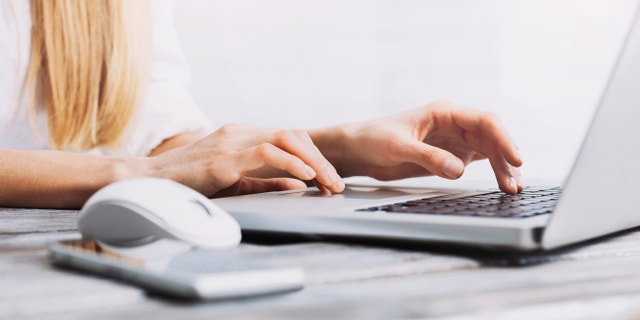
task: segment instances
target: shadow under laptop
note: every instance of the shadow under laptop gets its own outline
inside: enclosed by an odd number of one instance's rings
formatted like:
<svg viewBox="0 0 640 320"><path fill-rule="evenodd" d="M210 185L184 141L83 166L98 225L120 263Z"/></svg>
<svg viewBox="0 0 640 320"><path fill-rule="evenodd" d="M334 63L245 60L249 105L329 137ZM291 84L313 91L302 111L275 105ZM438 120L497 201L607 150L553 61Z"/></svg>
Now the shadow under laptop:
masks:
<svg viewBox="0 0 640 320"><path fill-rule="evenodd" d="M574 244L551 250L540 250L525 251L504 247L476 246L448 243L429 242L405 240L358 237L338 236L329 236L289 233L281 233L250 231L243 231L243 242L261 245L285 245L314 242L322 242L368 246L405 251L417 251L443 255L456 256L476 260L481 266L502 267L522 267L531 266L563 260L574 259L576 255L584 256L595 255L618 255L623 254L615 249L620 246L615 244L627 235L638 235L633 238L640 238L640 226ZM605 252L601 248L605 245L611 249Z"/></svg>

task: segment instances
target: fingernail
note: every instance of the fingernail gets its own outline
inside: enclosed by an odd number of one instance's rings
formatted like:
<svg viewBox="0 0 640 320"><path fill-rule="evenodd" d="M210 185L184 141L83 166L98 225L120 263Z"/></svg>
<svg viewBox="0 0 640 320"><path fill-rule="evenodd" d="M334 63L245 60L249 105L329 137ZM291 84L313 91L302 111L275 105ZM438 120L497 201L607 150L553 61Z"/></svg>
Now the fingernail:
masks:
<svg viewBox="0 0 640 320"><path fill-rule="evenodd" d="M343 185L342 179L337 173L337 172L333 166L328 166L326 170L326 173L328 180L329 178L332 183L332 185L337 185L338 183L342 183Z"/></svg>
<svg viewBox="0 0 640 320"><path fill-rule="evenodd" d="M344 182L334 167L331 166L327 167L327 178L328 176L330 180L331 179L332 184L330 185L332 190L335 191L340 192L345 189L343 188L345 187Z"/></svg>
<svg viewBox="0 0 640 320"><path fill-rule="evenodd" d="M306 180L310 180L314 178L316 175L316 173L314 169L307 165L304 165L304 169L306 176Z"/></svg>
<svg viewBox="0 0 640 320"><path fill-rule="evenodd" d="M459 161L456 161L452 159L447 159L445 162L443 169L443 173L447 176L454 179L458 178L460 176L463 169Z"/></svg>
<svg viewBox="0 0 640 320"><path fill-rule="evenodd" d="M514 153L519 160L522 161L522 157L520 153L519 148L516 148L514 151Z"/></svg>
<svg viewBox="0 0 640 320"><path fill-rule="evenodd" d="M518 192L518 189L516 181L514 177L510 177L509 180L510 187L514 192Z"/></svg>

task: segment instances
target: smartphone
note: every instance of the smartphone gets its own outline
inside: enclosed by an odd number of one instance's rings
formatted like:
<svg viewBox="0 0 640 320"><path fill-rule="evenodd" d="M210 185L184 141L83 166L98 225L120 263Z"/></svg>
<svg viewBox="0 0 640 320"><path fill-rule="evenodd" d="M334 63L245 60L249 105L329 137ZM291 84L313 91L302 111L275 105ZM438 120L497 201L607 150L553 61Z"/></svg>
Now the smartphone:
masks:
<svg viewBox="0 0 640 320"><path fill-rule="evenodd" d="M82 270L104 276L115 278L125 282L137 285L149 291L183 299L210 300L229 299L294 291L302 289L304 284L304 271L299 267L271 266L257 262L239 251L228 250L222 251L197 248L175 240L164 239L143 246L131 248L114 247L92 240L75 240L58 242L49 246L49 256L52 262L58 266Z"/></svg>

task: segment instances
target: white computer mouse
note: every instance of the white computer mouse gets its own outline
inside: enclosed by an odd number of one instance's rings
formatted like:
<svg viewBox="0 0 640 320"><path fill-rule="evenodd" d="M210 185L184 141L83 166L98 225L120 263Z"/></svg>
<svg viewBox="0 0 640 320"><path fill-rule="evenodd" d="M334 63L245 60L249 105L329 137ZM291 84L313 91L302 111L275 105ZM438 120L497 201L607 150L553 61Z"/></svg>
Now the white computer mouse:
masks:
<svg viewBox="0 0 640 320"><path fill-rule="evenodd" d="M120 246L133 246L145 244L162 238L177 239L202 247L213 248L230 247L238 244L241 239L240 225L226 212L195 190L168 179L150 178L137 178L117 182L104 187L90 197L81 210L78 225L80 231L83 237L98 240L108 244Z"/></svg>

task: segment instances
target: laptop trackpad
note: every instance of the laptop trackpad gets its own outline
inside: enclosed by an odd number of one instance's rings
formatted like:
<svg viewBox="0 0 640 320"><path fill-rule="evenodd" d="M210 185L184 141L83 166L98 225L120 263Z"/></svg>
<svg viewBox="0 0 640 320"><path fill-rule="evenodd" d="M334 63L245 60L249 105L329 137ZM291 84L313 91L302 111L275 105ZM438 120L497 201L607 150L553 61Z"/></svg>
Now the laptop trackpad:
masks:
<svg viewBox="0 0 640 320"><path fill-rule="evenodd" d="M386 198L390 198L414 195L429 194L438 192L438 190L430 189L392 188L364 187L348 187L341 193L327 193L316 190L296 191L289 193L280 194L285 196L302 197L317 197L328 198L351 199L376 199L378 200Z"/></svg>

